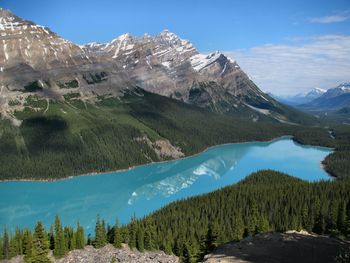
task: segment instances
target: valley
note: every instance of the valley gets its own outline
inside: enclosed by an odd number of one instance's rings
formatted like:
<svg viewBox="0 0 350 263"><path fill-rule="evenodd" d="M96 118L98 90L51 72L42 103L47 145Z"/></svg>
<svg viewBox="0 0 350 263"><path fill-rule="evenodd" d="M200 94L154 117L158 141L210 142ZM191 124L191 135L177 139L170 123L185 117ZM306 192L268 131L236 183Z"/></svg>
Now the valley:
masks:
<svg viewBox="0 0 350 263"><path fill-rule="evenodd" d="M219 51L201 52L189 41L166 29L153 35L146 33L136 36L126 33L103 43L78 44L63 37L46 27L20 17L8 10L0 8L0 223L0 260L26 263L51 262L199 262L224 251L228 255L237 248L266 237L274 248L289 239L299 243L295 250L303 244L325 245L327 256L321 259L339 261L339 256L349 257L350 217L350 149L349 82L327 90L315 89L307 93L288 97L279 97L263 91L240 66L237 61ZM287 230L305 231L320 238L310 240L297 234L288 235ZM259 247L240 255L241 259L254 258ZM273 47L267 45L254 51ZM275 83L282 83L278 76Z"/></svg>

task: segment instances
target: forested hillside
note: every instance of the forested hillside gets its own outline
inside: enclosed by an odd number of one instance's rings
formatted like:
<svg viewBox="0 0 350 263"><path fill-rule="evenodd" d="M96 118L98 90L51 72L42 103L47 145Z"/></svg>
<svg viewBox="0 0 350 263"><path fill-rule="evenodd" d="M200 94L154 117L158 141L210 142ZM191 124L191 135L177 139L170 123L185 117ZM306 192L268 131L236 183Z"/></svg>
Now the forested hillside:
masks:
<svg viewBox="0 0 350 263"><path fill-rule="evenodd" d="M281 232L291 229L305 229L316 233L338 235L350 237L350 181L332 181L313 183L308 183L281 173L273 171L262 171L253 174L238 184L202 196L190 198L186 200L173 203L142 220L135 220L127 226L129 236L128 245L139 247L146 246L140 240L140 235L151 236L151 246L162 249L168 252L172 251L177 255L182 256L185 262L195 262L218 245L235 240L240 240L245 236L268 231L277 231Z"/></svg>
<svg viewBox="0 0 350 263"><path fill-rule="evenodd" d="M66 96L64 101L45 100L36 96L29 96L24 111L17 111L14 115L23 122L19 127L13 125L6 119L0 121L1 134L0 139L0 180L23 179L45 179L49 180L93 172L102 172L126 168L144 163L172 158L171 156L161 156L155 152L155 147L151 145L158 140L169 140L172 146L176 147L186 155L197 153L212 145L232 142L255 141L267 140L284 135L295 135L297 140L302 143L328 146L337 148L337 153L327 160L327 170L339 177L348 175L349 167L348 156L350 127L334 127L335 139L331 139L328 128L310 128L305 126L263 122L256 123L238 116L229 116L221 115L165 97L139 90L137 94L133 91L121 98L107 97L101 97L94 103L83 100L78 93Z"/></svg>
<svg viewBox="0 0 350 263"><path fill-rule="evenodd" d="M248 235L271 231L280 231L305 229L320 234L328 234L343 238L350 238L350 180L338 180L310 183L289 176L278 172L268 170L254 173L239 183L208 194L175 202L142 219L134 219L126 226L119 226L117 222L113 228L106 225L103 220L97 218L94 237L90 237L85 241L83 229L79 224L77 228L63 227L57 217L50 231L46 232L39 221L33 233L29 230L18 230L12 235L6 232L0 241L2 250L0 257L12 257L19 254L24 254L27 261L39 259L45 262L46 254L51 248L56 257L60 258L69 250L82 248L86 242L100 248L110 242L119 248L122 242L141 251L161 249L168 253L173 253L181 257L184 262L196 262L219 245L230 241L239 240Z"/></svg>
<svg viewBox="0 0 350 263"><path fill-rule="evenodd" d="M310 127L299 127L294 133L294 140L302 144L324 146L334 148L334 152L326 157L323 163L325 170L332 175L339 179L344 178L349 178L350 174L350 125L334 125L336 126L328 127L322 129Z"/></svg>

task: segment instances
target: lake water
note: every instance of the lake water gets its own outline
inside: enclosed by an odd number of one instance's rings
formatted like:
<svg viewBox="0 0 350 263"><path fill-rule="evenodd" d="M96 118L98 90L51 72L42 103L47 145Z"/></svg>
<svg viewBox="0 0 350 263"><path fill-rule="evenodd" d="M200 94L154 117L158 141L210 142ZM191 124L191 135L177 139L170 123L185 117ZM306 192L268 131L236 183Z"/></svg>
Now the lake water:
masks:
<svg viewBox="0 0 350 263"><path fill-rule="evenodd" d="M282 138L269 142L258 142L222 145L211 148L195 156L180 160L157 163L141 166L125 171L109 173L91 176L82 176L54 182L0 182L0 226L6 225L8 229L13 230L15 226L32 228L38 220L43 221L47 227L53 222L55 214L59 215L64 225L75 225L77 221L86 227L87 232L93 232L97 214L113 225L117 217L122 224L128 222L132 216L141 217L173 201L191 196L207 193L217 189L237 182L253 172L263 169L273 169L284 172L308 181L316 181L322 179L329 180L330 176L321 168L320 162L330 153L332 149L299 145L289 138Z"/></svg>

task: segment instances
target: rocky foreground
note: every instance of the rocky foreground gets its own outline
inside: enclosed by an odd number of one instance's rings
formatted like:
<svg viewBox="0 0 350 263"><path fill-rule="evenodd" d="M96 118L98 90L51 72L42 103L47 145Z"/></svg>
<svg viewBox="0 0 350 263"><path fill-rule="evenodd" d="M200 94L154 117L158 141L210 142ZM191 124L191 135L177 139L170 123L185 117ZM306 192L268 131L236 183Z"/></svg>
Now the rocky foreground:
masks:
<svg viewBox="0 0 350 263"><path fill-rule="evenodd" d="M253 237L248 237L238 242L229 243L219 247L212 253L206 256L204 260L205 263L246 263L250 262L259 263L309 263L323 263L337 262L336 258L342 251L350 249L350 243L333 238L308 233L304 231L300 232L293 231L289 231L285 233L271 233L259 234Z"/></svg>
<svg viewBox="0 0 350 263"><path fill-rule="evenodd" d="M128 263L151 263L155 262L160 263L175 263L179 262L178 256L170 255L166 255L163 251L144 252L140 252L136 250L132 250L127 246L125 246L121 249L117 249L110 245L106 245L104 248L96 249L91 246L87 246L82 250L74 250L69 252L64 258L57 260L52 259L53 262L58 263L109 263L113 262ZM23 257L17 257L5 262L12 263L24 263Z"/></svg>

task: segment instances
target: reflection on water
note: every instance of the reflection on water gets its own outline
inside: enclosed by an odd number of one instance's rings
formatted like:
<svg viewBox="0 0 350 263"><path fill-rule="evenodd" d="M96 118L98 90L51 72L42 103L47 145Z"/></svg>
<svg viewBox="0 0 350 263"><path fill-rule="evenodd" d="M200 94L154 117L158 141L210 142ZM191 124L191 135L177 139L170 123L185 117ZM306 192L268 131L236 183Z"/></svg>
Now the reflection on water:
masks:
<svg viewBox="0 0 350 263"><path fill-rule="evenodd" d="M37 220L43 220L47 226L52 223L55 214L59 214L64 224L74 225L79 220L91 233L97 213L109 223L114 223L116 217L125 224L134 215L141 217L173 201L191 196L205 193L236 182L240 180L252 172L262 169L274 169L289 173L306 180L328 179L327 175L320 167L320 162L331 150L315 147L304 147L297 145L290 139L281 139L270 143L250 143L223 145L215 147L195 156L180 160L151 164L120 172L93 176L86 176L55 182L6 182L0 183L0 225L6 224L11 230L17 225L21 227L27 226L32 227Z"/></svg>
<svg viewBox="0 0 350 263"><path fill-rule="evenodd" d="M143 185L135 190L131 195L127 204L132 205L137 200L142 197L149 200L156 196L169 197L184 189L189 187L202 176L209 176L218 181L228 170L233 170L237 164L239 159L243 156L248 149L235 147L237 148L232 149L222 150L220 156L210 154L204 154L203 158L194 157L195 159L189 159L176 161L169 165L161 164L153 167L154 170L153 174L162 173L166 173L167 177L162 180ZM185 161L190 164L186 166Z"/></svg>

